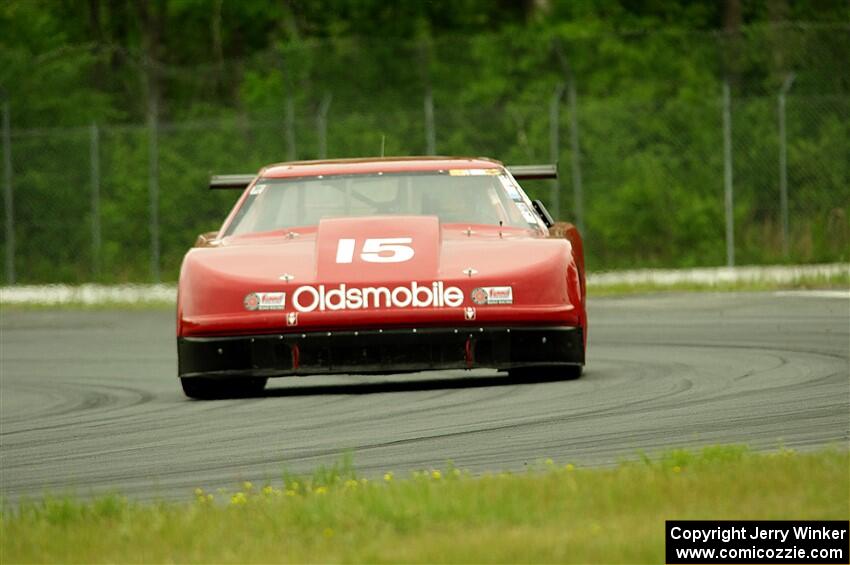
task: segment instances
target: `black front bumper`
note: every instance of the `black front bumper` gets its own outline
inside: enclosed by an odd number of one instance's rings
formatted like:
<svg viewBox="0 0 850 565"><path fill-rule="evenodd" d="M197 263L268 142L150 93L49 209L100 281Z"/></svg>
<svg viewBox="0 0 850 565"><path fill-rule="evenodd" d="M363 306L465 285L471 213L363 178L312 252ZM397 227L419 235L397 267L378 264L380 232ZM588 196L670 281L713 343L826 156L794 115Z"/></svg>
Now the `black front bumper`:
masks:
<svg viewBox="0 0 850 565"><path fill-rule="evenodd" d="M584 365L584 347L581 327L473 327L401 329L320 332L224 337L192 337L178 338L178 372L180 377L222 377L239 376L270 377L294 375L345 373L380 373L448 369L492 368L501 369L537 366Z"/></svg>

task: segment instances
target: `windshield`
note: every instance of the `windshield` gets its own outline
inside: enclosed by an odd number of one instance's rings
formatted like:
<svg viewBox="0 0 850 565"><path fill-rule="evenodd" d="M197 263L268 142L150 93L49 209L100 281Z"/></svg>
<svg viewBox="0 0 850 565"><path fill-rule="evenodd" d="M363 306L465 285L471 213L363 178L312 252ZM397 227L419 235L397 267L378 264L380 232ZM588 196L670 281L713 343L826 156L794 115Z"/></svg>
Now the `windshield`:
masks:
<svg viewBox="0 0 850 565"><path fill-rule="evenodd" d="M285 179L260 179L253 187L229 226L225 235L235 235L284 229L299 226L315 225L325 218L391 215L434 215L444 223L487 224L521 227L538 226L537 219L529 207L527 198L511 177L495 170L462 170L443 172L322 176Z"/></svg>

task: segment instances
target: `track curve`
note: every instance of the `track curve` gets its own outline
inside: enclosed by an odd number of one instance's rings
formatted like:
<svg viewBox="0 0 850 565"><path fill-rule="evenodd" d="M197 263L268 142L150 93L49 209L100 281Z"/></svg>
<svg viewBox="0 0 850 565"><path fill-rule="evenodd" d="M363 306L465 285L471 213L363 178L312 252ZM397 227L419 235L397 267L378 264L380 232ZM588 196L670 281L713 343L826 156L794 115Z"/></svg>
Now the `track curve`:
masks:
<svg viewBox="0 0 850 565"><path fill-rule="evenodd" d="M847 448L850 431L850 299L823 294L792 293L682 294L593 299L589 305L591 328L587 372L579 381L512 380L496 372L482 371L371 377L347 376L273 379L263 397L209 402L187 401L174 377L176 365L171 312L60 311L2 311L0 331L0 492L6 501L50 491L73 490L81 494L114 489L138 498L187 497L193 487L233 486L237 480L277 479L283 469L304 473L350 449L358 469L366 475L444 465L448 460L472 471L518 469L546 457L588 465L604 465L635 454L669 447L732 442L767 450L782 445L803 449L832 443Z"/></svg>

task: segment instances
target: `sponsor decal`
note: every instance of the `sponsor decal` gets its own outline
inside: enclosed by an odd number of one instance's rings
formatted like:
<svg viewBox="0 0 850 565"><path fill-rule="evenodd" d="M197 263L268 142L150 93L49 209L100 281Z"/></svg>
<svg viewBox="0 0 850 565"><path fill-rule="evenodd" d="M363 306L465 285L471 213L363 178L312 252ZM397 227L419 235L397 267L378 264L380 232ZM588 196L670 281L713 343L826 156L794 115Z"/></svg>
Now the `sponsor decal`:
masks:
<svg viewBox="0 0 850 565"><path fill-rule="evenodd" d="M499 176L499 180L511 199L517 202L522 202L523 200L522 196L517 187L511 179L505 175Z"/></svg>
<svg viewBox="0 0 850 565"><path fill-rule="evenodd" d="M498 169L494 168L488 169L451 169L448 171L450 176L484 176L482 175L494 176L498 175L502 172Z"/></svg>
<svg viewBox="0 0 850 565"><path fill-rule="evenodd" d="M464 310L465 321L466 320L468 321L475 320L476 316L476 312L475 308L471 307L466 307Z"/></svg>
<svg viewBox="0 0 850 565"><path fill-rule="evenodd" d="M249 193L249 195L253 196L256 195L260 195L265 190L266 186L265 184L255 184L257 185L253 186Z"/></svg>
<svg viewBox="0 0 850 565"><path fill-rule="evenodd" d="M263 310L283 310L285 307L286 292L254 292L245 296L243 303L245 309L250 311Z"/></svg>
<svg viewBox="0 0 850 565"><path fill-rule="evenodd" d="M291 312L286 315L287 326L293 326L297 325L298 321L298 314L295 312Z"/></svg>
<svg viewBox="0 0 850 565"><path fill-rule="evenodd" d="M416 308L447 307L456 308L462 305L464 298L463 290L455 286L446 286L441 280L428 284L420 284L416 282L392 288L380 286L376 287L350 288L344 283L334 286L318 285L318 287L309 285L300 286L292 294L292 307L298 312L353 310L381 308Z"/></svg>
<svg viewBox="0 0 850 565"><path fill-rule="evenodd" d="M471 298L474 303L479 305L486 304L488 297L487 293L485 289L479 287L474 289L471 293Z"/></svg>
<svg viewBox="0 0 850 565"><path fill-rule="evenodd" d="M523 217L528 223L533 225L537 225L537 218L535 214L531 210L525 202L517 202L516 204L520 211Z"/></svg>
<svg viewBox="0 0 850 565"><path fill-rule="evenodd" d="M512 286L498 286L496 287L479 287L474 289L471 293L471 298L474 303L479 305L508 304L513 304Z"/></svg>
<svg viewBox="0 0 850 565"><path fill-rule="evenodd" d="M257 310L259 303L259 298L255 292L250 294L246 295L243 301L244 306L246 310Z"/></svg>

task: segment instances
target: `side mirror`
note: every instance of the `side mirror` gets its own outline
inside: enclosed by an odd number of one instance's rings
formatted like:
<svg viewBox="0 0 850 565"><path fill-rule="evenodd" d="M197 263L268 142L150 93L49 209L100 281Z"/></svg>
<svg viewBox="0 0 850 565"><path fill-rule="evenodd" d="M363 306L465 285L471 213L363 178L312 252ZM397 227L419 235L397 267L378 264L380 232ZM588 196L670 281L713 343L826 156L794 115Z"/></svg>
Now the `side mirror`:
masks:
<svg viewBox="0 0 850 565"><path fill-rule="evenodd" d="M555 221L541 200L533 200L532 203L535 211L542 220L547 227L548 228L552 227L555 223Z"/></svg>
<svg viewBox="0 0 850 565"><path fill-rule="evenodd" d="M216 245L215 243L218 233L217 231L211 231L199 235L195 242L194 247L212 247Z"/></svg>

